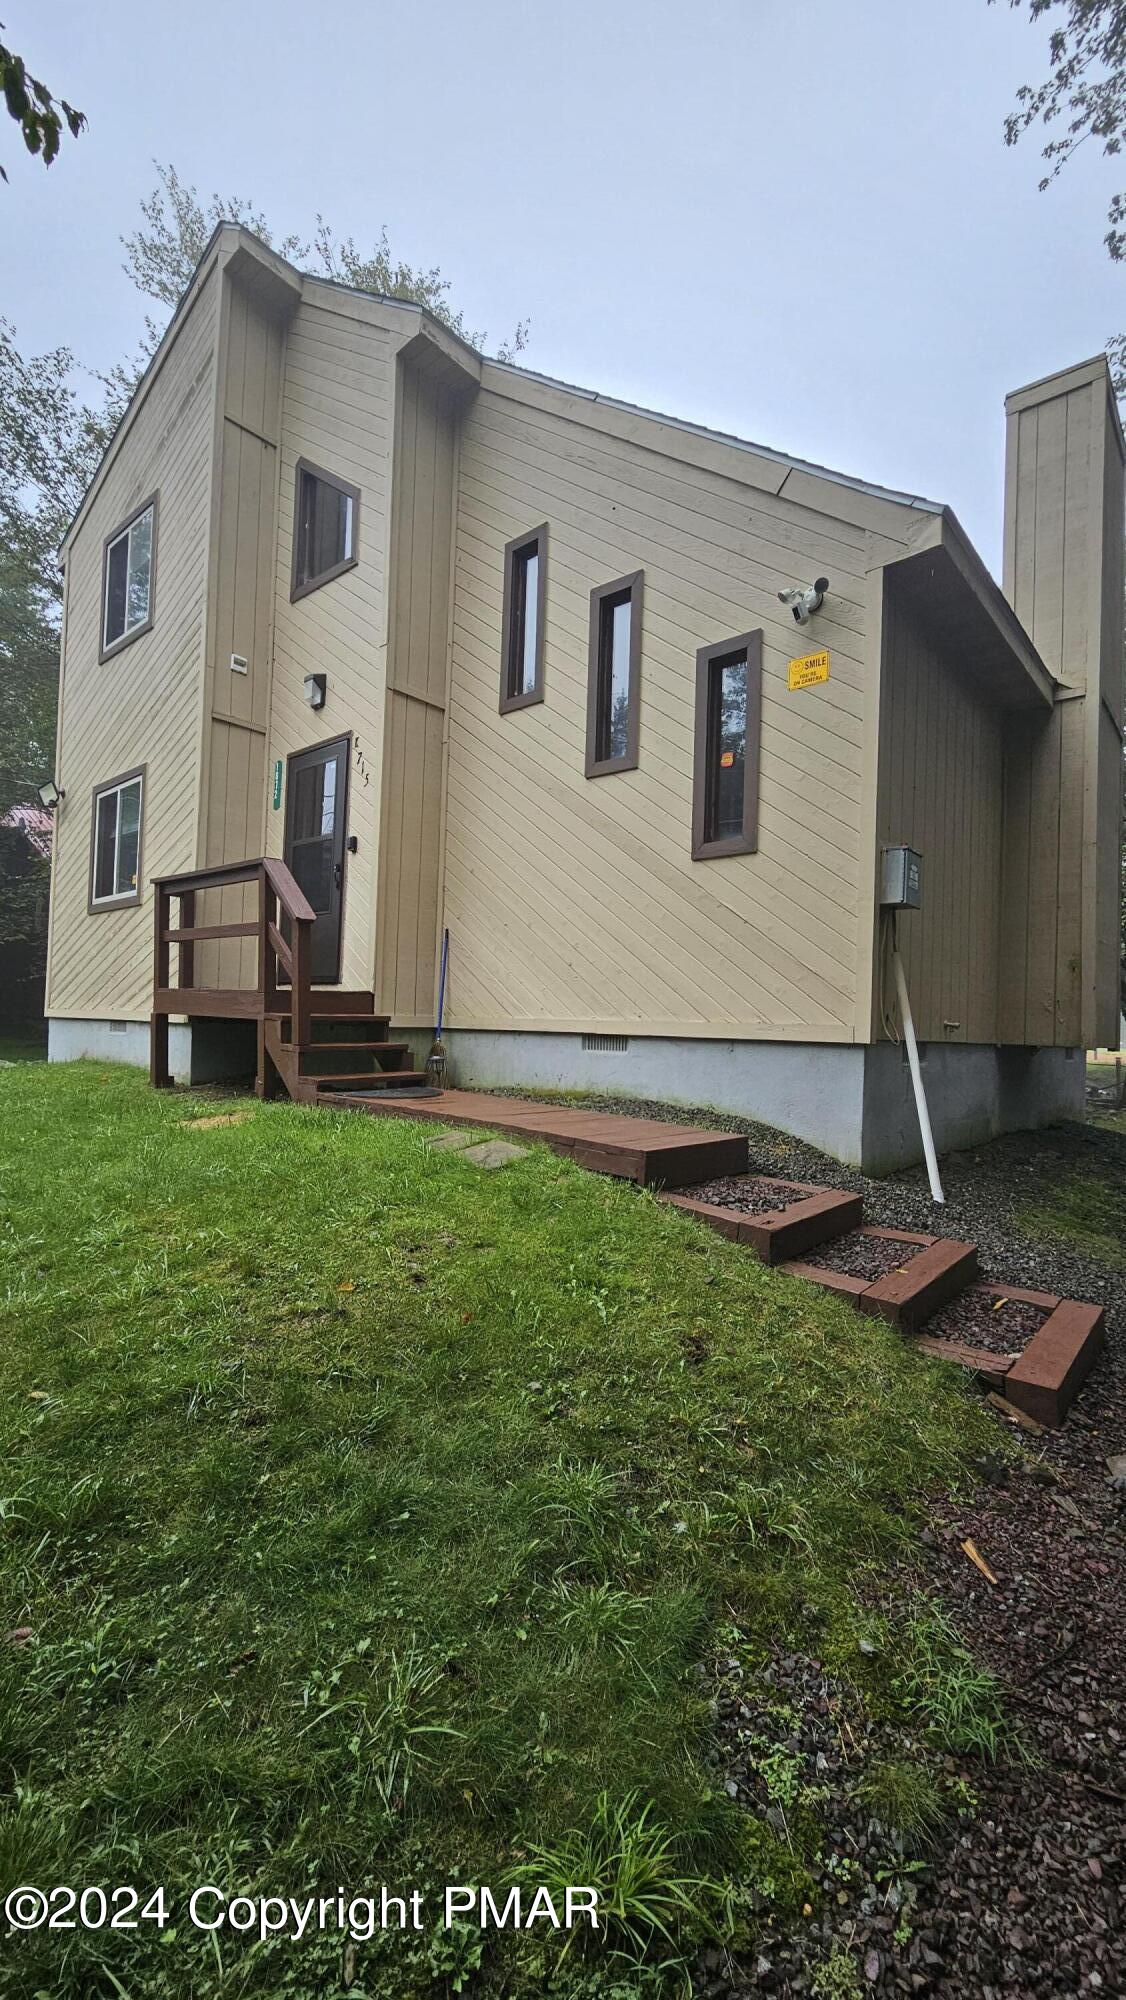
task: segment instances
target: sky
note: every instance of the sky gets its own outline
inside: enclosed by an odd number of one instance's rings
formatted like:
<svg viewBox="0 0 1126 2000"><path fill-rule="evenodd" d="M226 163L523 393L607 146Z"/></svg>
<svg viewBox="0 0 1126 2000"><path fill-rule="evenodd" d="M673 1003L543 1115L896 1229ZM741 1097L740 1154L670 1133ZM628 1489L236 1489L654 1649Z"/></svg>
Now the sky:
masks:
<svg viewBox="0 0 1126 2000"><path fill-rule="evenodd" d="M992 569L1000 569L1005 392L1093 353L1126 324L1126 268L1111 265L1102 243L1108 199L1126 175L1088 146L1044 194L1036 135L1007 150L1001 128L1019 85L1045 73L1047 29L999 0L566 0L566 5L348 0L310 9L306 0L99 1L6 0L6 41L49 86L88 113L89 129L45 173L5 118L0 135L0 307L27 352L65 344L91 369L134 353L147 306L123 271L120 244L155 182L153 161L169 162L202 192L250 196L278 233L310 231L317 211L363 247L387 224L393 253L448 276L454 304L496 344L524 317L531 321L527 366L877 482L951 504Z"/></svg>

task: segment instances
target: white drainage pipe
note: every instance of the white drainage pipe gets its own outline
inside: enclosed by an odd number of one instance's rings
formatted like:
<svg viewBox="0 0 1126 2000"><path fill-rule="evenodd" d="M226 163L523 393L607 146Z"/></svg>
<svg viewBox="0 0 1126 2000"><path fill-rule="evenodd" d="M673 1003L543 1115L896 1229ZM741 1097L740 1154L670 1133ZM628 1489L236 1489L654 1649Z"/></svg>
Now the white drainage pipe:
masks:
<svg viewBox="0 0 1126 2000"><path fill-rule="evenodd" d="M902 1020L906 1047L932 1198L936 1204L944 1204L944 1196L921 1074L916 1037L902 962L897 949L893 944L892 959L897 996Z"/></svg>

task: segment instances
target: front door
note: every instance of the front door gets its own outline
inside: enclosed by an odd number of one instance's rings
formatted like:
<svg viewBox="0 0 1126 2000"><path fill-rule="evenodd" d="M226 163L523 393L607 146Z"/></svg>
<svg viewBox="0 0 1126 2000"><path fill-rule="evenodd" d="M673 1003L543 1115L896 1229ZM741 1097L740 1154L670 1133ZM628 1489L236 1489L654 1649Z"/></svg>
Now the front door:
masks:
<svg viewBox="0 0 1126 2000"><path fill-rule="evenodd" d="M311 981L321 985L338 983L340 974L349 741L348 737L293 755L288 759L284 859L317 915L312 934Z"/></svg>

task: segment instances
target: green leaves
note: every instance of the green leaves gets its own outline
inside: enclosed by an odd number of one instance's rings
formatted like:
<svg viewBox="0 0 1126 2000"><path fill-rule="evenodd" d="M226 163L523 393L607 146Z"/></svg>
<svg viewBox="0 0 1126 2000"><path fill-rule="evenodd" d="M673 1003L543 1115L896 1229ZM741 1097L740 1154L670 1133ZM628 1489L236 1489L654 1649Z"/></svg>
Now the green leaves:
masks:
<svg viewBox="0 0 1126 2000"><path fill-rule="evenodd" d="M30 75L22 59L0 43L0 83L9 115L19 124L28 152L42 156L44 166L50 166L58 154L64 121L72 136L77 138L86 125L86 117L65 100L56 100L40 80ZM7 181L7 172L0 165L0 177Z"/></svg>

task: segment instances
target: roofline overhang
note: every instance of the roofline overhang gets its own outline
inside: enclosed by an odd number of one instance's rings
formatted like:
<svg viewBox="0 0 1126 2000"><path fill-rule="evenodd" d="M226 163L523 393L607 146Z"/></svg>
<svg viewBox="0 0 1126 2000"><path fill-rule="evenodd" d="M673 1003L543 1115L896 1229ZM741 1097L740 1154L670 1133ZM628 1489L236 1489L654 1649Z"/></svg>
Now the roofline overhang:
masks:
<svg viewBox="0 0 1126 2000"><path fill-rule="evenodd" d="M1017 615L950 508L946 507L926 526L911 551L882 565L886 576L905 589L938 632L950 642L971 649L974 667L985 672L1002 707L1049 710L1055 703L1059 683L1044 662Z"/></svg>
<svg viewBox="0 0 1126 2000"><path fill-rule="evenodd" d="M242 279L277 308L288 296L295 306L301 295L301 274L252 234L235 224L221 222L215 227L190 280L101 457L81 501L64 534L59 553L63 561L111 465L131 429L139 411L187 319L216 267L222 264L233 265Z"/></svg>

